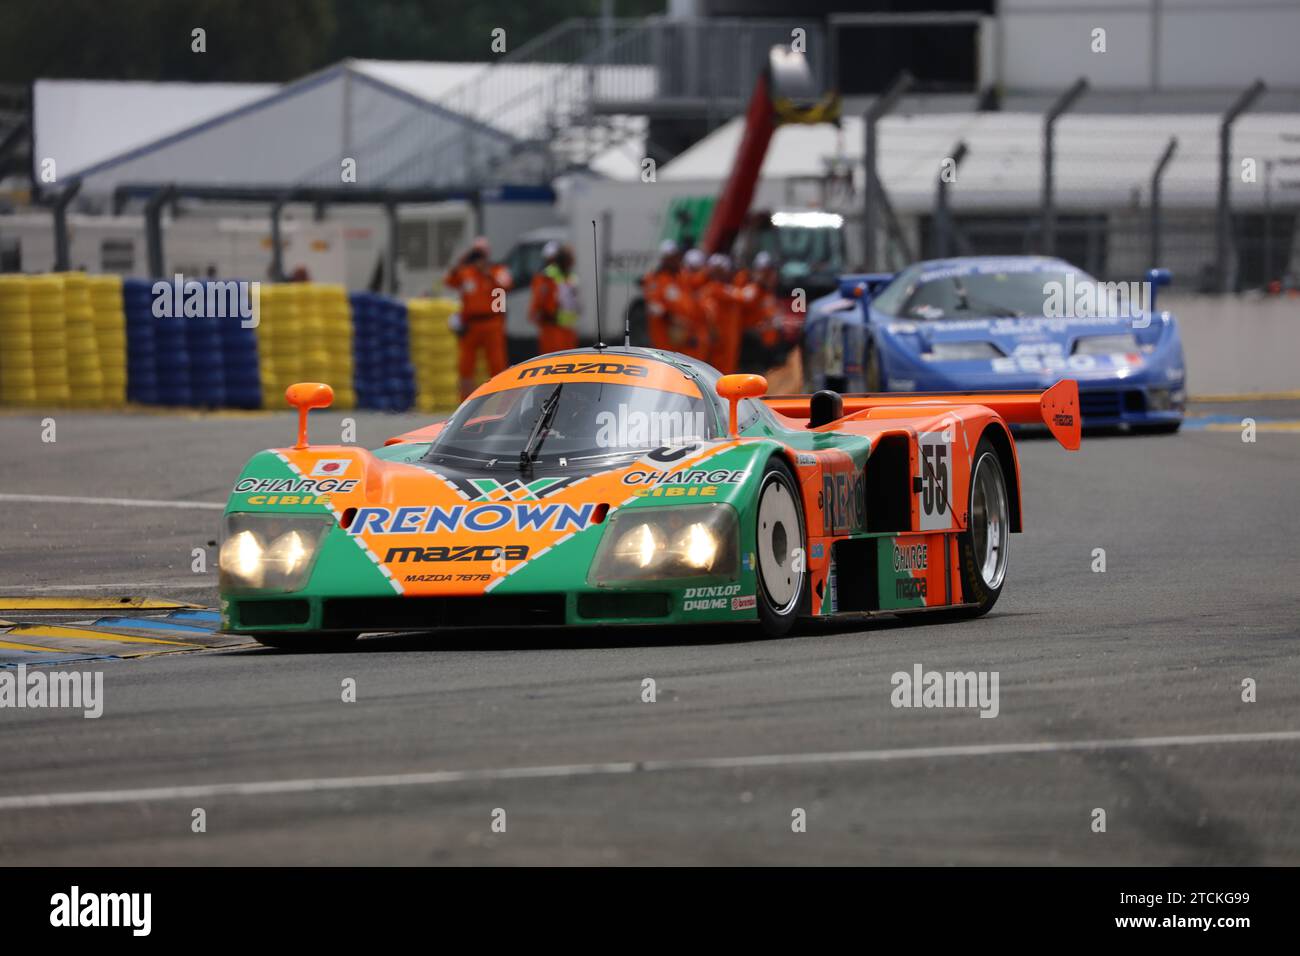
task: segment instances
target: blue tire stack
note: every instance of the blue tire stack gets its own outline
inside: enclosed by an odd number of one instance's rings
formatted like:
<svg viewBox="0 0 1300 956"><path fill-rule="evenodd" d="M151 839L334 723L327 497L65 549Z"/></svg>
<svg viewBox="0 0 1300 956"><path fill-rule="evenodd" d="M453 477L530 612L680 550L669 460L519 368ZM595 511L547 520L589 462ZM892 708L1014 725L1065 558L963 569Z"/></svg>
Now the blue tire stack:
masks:
<svg viewBox="0 0 1300 956"><path fill-rule="evenodd" d="M222 329L224 325L238 324L238 317L220 318L222 310L217 307L217 293L212 282L203 282L204 306L201 315L185 317L182 322L185 350L188 356L188 374L189 400L185 403L207 408L217 408L226 405L226 385L223 355Z"/></svg>
<svg viewBox="0 0 1300 956"><path fill-rule="evenodd" d="M384 390L385 400L384 409L391 411L406 411L414 405L416 390L414 368L410 358L410 351L407 306L403 301L383 296L382 309L384 313L382 346L383 350L385 381Z"/></svg>
<svg viewBox="0 0 1300 956"><path fill-rule="evenodd" d="M152 281L143 279L126 279L123 283L123 291L127 348L127 401L156 405L159 401L157 370L157 352L154 329Z"/></svg>
<svg viewBox="0 0 1300 956"><path fill-rule="evenodd" d="M382 321L379 315L379 296L366 292L357 292L349 295L352 312L353 334L353 378L357 407L364 409L380 409L384 390L380 373L382 365Z"/></svg>
<svg viewBox="0 0 1300 956"><path fill-rule="evenodd" d="M262 401L258 347L255 327L244 327L243 319L239 316L222 321L220 328L220 346L225 377L224 388L226 405L233 408L253 409L261 407Z"/></svg>
<svg viewBox="0 0 1300 956"><path fill-rule="evenodd" d="M187 406L192 404L193 398L191 382L191 361L188 347L187 324L195 320L173 314L169 316L153 316L153 326L155 346L155 368L158 386L157 391L159 404L170 406ZM174 295L169 282L169 289L163 294Z"/></svg>
<svg viewBox="0 0 1300 956"><path fill-rule="evenodd" d="M415 399L415 373L410 358L409 335L406 304L400 300L372 293L351 293L350 298L353 320L353 373L357 407L388 411L405 411L413 406Z"/></svg>

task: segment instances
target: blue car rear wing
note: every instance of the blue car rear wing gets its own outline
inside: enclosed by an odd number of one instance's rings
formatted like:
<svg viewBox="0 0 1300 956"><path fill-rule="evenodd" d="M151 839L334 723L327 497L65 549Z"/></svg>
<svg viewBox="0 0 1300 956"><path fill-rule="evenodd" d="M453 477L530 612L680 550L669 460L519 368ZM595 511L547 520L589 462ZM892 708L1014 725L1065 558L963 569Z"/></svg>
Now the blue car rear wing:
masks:
<svg viewBox="0 0 1300 956"><path fill-rule="evenodd" d="M846 298L857 298L869 301L895 277L893 273L862 273L840 276L839 281L839 293Z"/></svg>

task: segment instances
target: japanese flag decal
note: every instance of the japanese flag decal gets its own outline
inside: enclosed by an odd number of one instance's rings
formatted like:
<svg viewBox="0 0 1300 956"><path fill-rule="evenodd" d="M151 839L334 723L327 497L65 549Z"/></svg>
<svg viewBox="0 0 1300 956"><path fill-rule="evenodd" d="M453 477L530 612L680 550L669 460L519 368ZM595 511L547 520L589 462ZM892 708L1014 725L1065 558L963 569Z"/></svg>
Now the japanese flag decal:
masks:
<svg viewBox="0 0 1300 956"><path fill-rule="evenodd" d="M346 473L352 463L351 458L331 458L329 459L321 459L316 462L310 473L312 477L325 476L332 476L337 477Z"/></svg>

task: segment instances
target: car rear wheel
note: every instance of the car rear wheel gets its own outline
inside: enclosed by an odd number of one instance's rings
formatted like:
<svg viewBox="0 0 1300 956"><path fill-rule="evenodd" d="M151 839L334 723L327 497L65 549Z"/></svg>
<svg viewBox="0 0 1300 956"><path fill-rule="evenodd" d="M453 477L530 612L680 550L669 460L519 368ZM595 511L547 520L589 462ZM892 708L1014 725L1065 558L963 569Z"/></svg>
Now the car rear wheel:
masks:
<svg viewBox="0 0 1300 956"><path fill-rule="evenodd" d="M1004 583L1008 562L1008 546L1010 530L1010 501L1005 478L998 455L986 437L978 443L971 473L967 529L958 535L959 563L965 601L975 606L958 610L960 616L977 617L987 613L998 600Z"/></svg>
<svg viewBox="0 0 1300 956"><path fill-rule="evenodd" d="M768 461L758 490L756 516L756 570L758 579L757 600L759 615L764 631L770 636L781 636L790 632L806 602L807 582L807 559L803 551L806 540L803 512L797 484L788 466L780 459L774 457Z"/></svg>
<svg viewBox="0 0 1300 956"><path fill-rule="evenodd" d="M326 652L344 650L350 648L360 635L356 633L277 632L252 635L263 646L282 650L300 652Z"/></svg>

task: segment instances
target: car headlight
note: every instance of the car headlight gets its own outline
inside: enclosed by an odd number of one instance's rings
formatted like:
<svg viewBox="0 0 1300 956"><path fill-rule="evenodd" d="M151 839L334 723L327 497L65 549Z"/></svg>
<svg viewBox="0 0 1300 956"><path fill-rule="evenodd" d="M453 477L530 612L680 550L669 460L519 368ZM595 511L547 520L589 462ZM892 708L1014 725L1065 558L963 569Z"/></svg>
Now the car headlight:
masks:
<svg viewBox="0 0 1300 956"><path fill-rule="evenodd" d="M952 361L989 360L1002 357L1002 353L992 343L981 341L971 341L967 342L934 342L928 351L921 354L924 359L930 361Z"/></svg>
<svg viewBox="0 0 1300 956"><path fill-rule="evenodd" d="M706 576L735 576L738 562L737 524L736 512L731 506L719 503L659 508L630 508L617 510L609 521L588 575L588 584L599 585L622 581L653 580Z"/></svg>
<svg viewBox="0 0 1300 956"><path fill-rule="evenodd" d="M1148 410L1153 411L1161 411L1182 410L1185 403L1186 395L1185 391L1181 389L1151 388L1147 390Z"/></svg>
<svg viewBox="0 0 1300 956"><path fill-rule="evenodd" d="M237 513L226 516L224 538L219 552L220 588L226 590L296 591L308 580L323 538L333 522L332 518L313 516L288 516L277 514Z"/></svg>
<svg viewBox="0 0 1300 956"><path fill-rule="evenodd" d="M1074 354L1083 354L1094 355L1139 352L1139 346L1135 336L1130 332L1122 333L1083 337L1078 340L1074 349Z"/></svg>

